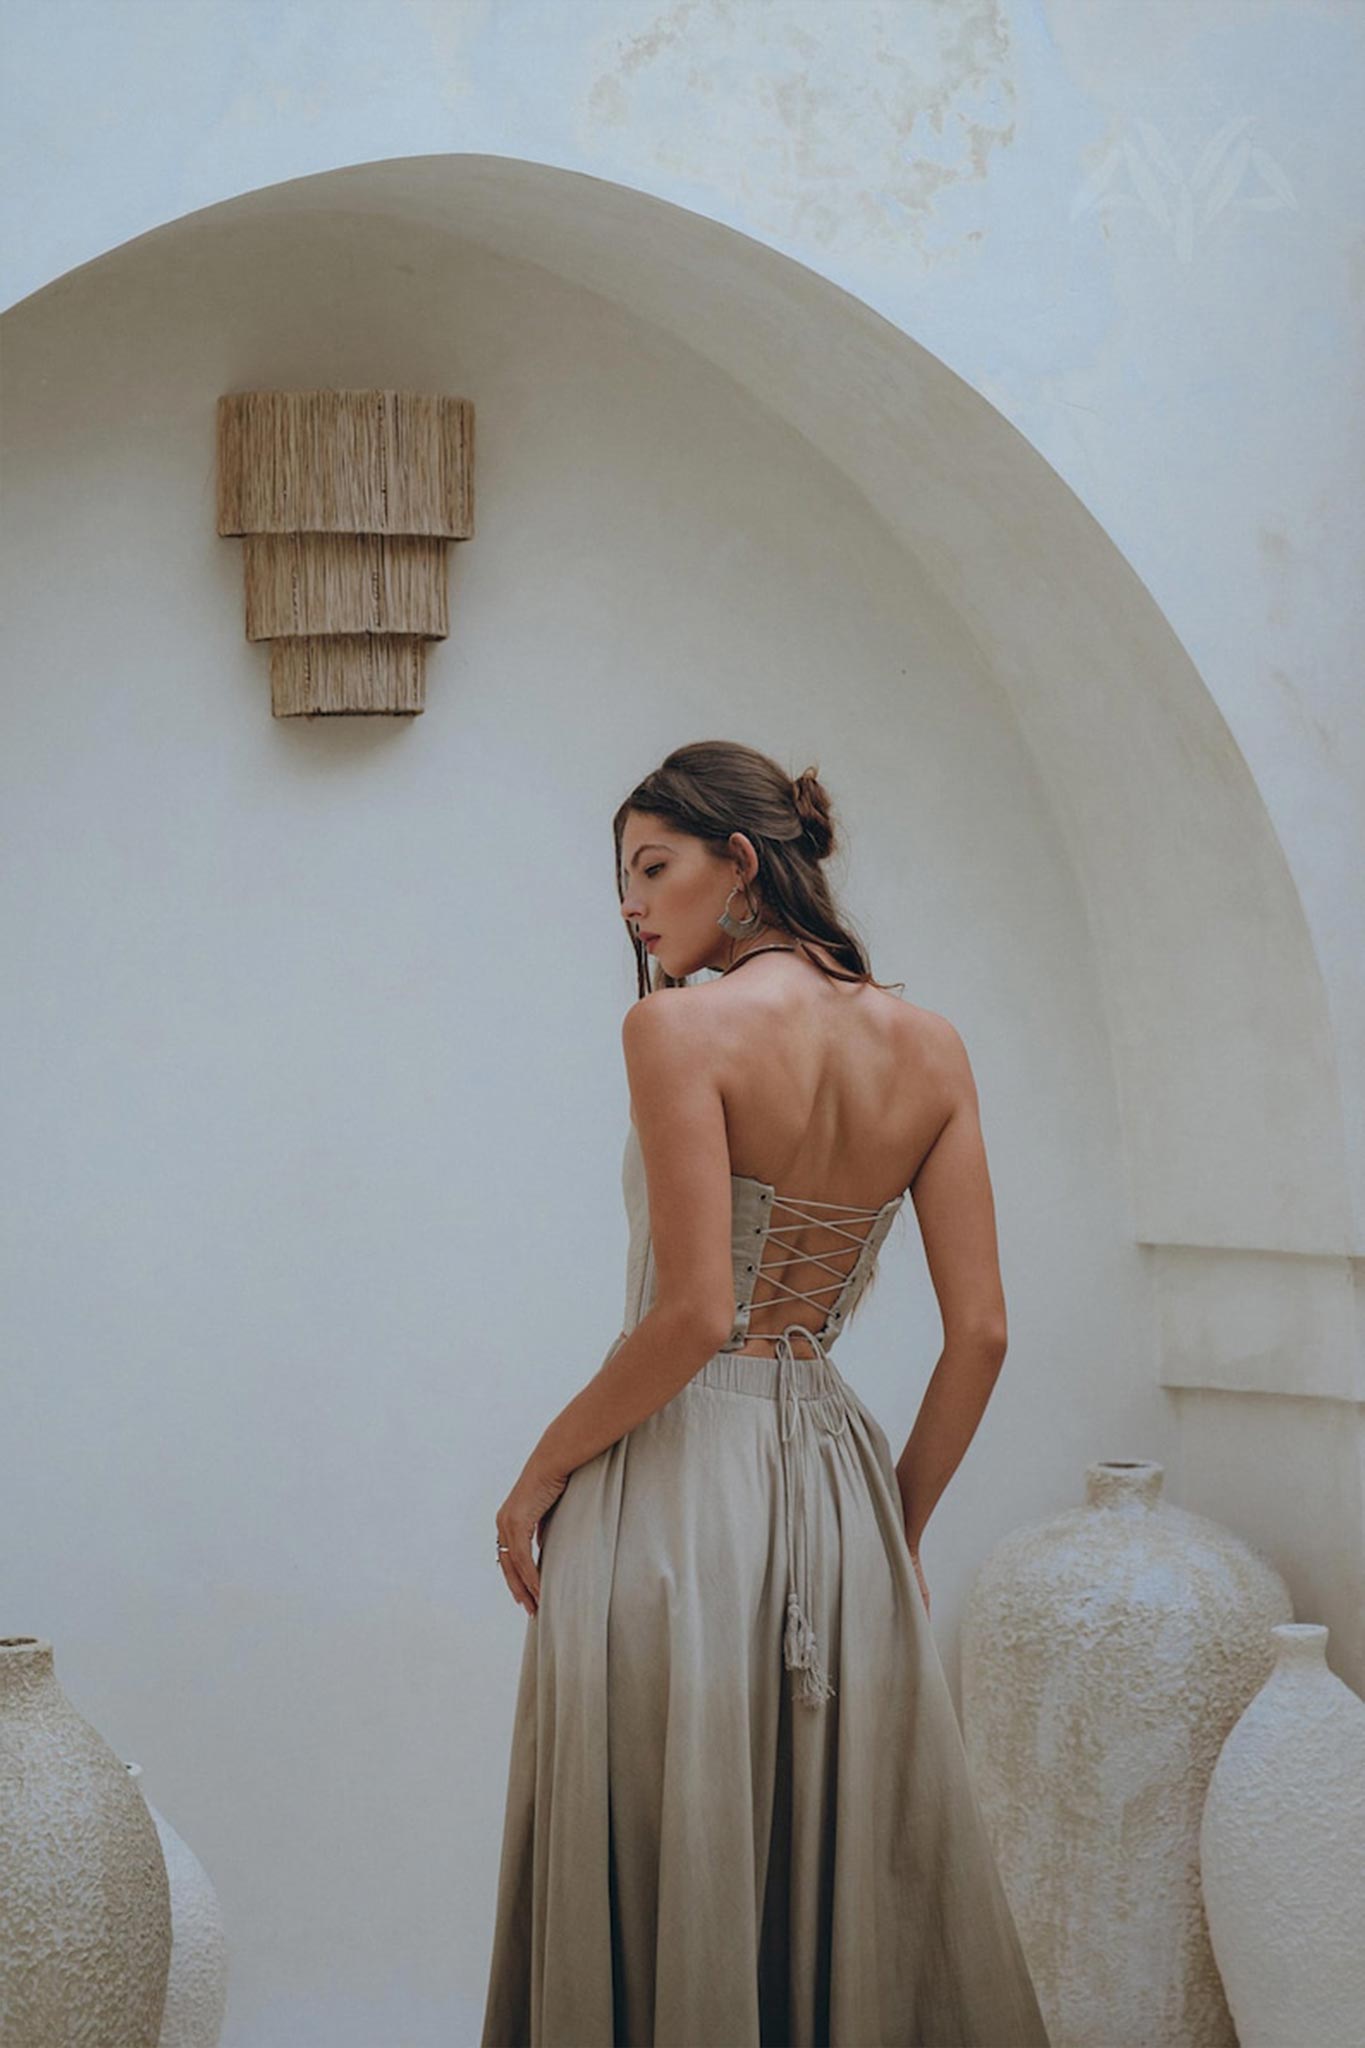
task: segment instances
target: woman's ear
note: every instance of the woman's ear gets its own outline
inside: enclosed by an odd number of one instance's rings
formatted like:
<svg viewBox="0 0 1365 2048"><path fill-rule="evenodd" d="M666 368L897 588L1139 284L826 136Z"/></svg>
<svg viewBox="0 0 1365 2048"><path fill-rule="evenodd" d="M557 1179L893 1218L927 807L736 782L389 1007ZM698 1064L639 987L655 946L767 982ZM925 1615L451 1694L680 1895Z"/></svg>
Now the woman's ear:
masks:
<svg viewBox="0 0 1365 2048"><path fill-rule="evenodd" d="M759 864L756 850L744 834L737 831L730 835L730 846L736 865L736 882L743 885L753 880L757 873Z"/></svg>

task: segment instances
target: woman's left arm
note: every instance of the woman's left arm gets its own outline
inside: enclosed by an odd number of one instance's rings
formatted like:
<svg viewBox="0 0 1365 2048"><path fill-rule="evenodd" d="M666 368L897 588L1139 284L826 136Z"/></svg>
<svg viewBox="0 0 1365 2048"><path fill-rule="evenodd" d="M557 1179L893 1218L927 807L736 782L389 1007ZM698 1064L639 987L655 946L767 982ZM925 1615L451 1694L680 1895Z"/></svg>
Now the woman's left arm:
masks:
<svg viewBox="0 0 1365 2048"><path fill-rule="evenodd" d="M500 1558L514 1595L533 1614L539 1598L539 1571L530 1546L572 1473L673 1399L723 1343L733 1326L735 1308L729 1149L724 1108L707 1010L688 998L702 992L667 988L644 997L626 1013L622 1039L648 1191L651 1242L656 1277L654 1302L635 1327L617 1344L592 1378L546 1427L498 1515L499 1540L512 1546Z"/></svg>

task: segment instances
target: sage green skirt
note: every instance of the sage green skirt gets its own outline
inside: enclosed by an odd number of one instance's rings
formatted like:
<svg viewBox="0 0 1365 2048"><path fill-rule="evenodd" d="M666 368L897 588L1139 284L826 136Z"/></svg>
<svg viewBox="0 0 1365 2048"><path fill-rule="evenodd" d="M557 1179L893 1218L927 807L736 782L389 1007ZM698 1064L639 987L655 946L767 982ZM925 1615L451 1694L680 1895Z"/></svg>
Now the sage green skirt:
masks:
<svg viewBox="0 0 1365 2048"><path fill-rule="evenodd" d="M482 2048L1049 2048L1045 2026L971 1783L956 1715L911 1563L889 1444L879 1424L841 1377L843 1424L835 1427L819 1360L788 1359L788 1405L796 1427L785 1454L778 1360L720 1351L665 1407L571 1475L545 1526L539 1611L529 1618L511 1732L509 1777ZM817 1698L784 1659L793 1554L833 1694ZM800 1497L792 1499L792 1447L800 1450Z"/></svg>

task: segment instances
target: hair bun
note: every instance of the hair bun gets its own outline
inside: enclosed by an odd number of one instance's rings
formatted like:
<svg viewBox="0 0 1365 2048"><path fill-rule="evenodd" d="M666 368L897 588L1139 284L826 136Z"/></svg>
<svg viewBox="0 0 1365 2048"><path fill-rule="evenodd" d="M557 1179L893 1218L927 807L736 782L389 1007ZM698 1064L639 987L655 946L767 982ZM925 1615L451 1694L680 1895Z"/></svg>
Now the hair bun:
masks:
<svg viewBox="0 0 1365 2048"><path fill-rule="evenodd" d="M830 801L814 767L809 767L792 781L792 801L806 837L817 859L824 860L835 844Z"/></svg>

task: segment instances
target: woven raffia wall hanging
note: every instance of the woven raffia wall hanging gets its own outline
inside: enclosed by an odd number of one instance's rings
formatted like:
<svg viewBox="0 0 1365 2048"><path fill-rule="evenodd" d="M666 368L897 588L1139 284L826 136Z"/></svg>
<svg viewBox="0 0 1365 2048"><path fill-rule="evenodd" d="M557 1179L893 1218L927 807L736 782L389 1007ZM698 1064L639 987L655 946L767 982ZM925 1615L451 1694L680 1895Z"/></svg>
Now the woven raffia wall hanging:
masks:
<svg viewBox="0 0 1365 2048"><path fill-rule="evenodd" d="M272 711L276 717L351 714L416 714L425 707L425 642L448 636L447 553L449 542L472 537L474 410L468 400L384 390L253 391L223 395L217 402L218 534L244 539L246 637L271 642Z"/></svg>

